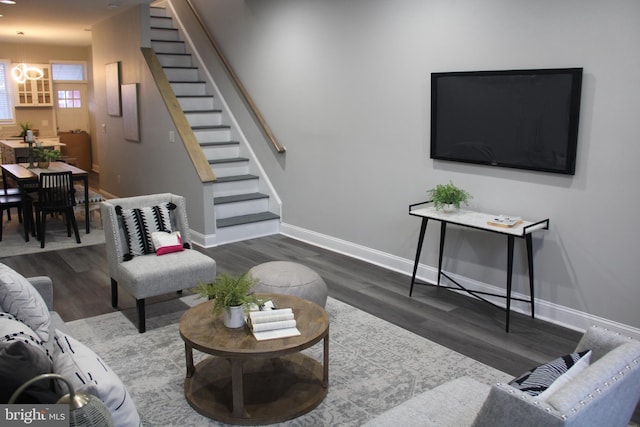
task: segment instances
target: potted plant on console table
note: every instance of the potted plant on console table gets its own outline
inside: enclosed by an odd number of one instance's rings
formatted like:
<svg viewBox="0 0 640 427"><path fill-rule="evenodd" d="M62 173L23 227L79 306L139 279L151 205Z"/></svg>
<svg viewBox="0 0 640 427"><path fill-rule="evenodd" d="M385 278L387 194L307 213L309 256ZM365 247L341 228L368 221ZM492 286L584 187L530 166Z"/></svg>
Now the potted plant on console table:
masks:
<svg viewBox="0 0 640 427"><path fill-rule="evenodd" d="M435 187L427 191L431 195L432 201L436 210L442 210L449 213L459 210L461 203L468 204L468 202L472 197L468 192L456 186L451 181L447 184L439 184Z"/></svg>
<svg viewBox="0 0 640 427"><path fill-rule="evenodd" d="M257 282L247 271L246 273L233 277L226 273L222 273L217 276L215 281L210 283L201 283L193 290L202 297L213 299L213 314L224 313L224 325L230 328L239 328L243 326L245 322L244 313L244 308L252 304L260 305L262 301L254 295L250 293L252 288Z"/></svg>

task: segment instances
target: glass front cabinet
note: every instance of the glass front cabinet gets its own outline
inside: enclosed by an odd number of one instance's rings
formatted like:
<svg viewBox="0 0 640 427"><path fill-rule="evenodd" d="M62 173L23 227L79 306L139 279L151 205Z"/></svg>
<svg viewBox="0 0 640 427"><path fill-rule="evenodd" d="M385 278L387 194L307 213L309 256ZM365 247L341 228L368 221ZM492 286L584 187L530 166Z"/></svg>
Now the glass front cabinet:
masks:
<svg viewBox="0 0 640 427"><path fill-rule="evenodd" d="M34 107L53 106L52 84L50 66L49 64L28 64L28 67L34 67L42 70L42 77L36 78L27 72L24 73L24 78L21 78L19 82L16 82L15 91L15 107ZM24 66L24 64L13 64L14 68L18 66Z"/></svg>

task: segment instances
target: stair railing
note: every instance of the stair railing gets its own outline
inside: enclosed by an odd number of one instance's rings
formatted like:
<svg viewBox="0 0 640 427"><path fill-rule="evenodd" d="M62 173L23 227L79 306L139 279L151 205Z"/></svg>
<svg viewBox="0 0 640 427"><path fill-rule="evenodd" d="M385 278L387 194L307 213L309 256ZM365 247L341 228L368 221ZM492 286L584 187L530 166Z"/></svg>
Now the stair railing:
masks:
<svg viewBox="0 0 640 427"><path fill-rule="evenodd" d="M279 153L284 153L287 149L280 144L273 133L246 89L233 69L233 68L226 58L224 54L212 35L207 28L190 0L187 0L186 2L206 35L219 58L229 76L249 107L254 116L275 150Z"/></svg>
<svg viewBox="0 0 640 427"><path fill-rule="evenodd" d="M163 100L182 140L188 154L200 178L201 182L211 182L216 180L216 177L183 111L160 63L153 49L151 48L141 47L141 51L145 59Z"/></svg>

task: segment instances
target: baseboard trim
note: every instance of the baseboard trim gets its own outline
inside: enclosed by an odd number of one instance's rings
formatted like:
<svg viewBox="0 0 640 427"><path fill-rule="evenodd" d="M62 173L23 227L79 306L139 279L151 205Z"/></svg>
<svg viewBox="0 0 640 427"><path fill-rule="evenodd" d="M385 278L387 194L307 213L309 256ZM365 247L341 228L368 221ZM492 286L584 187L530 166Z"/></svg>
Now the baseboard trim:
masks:
<svg viewBox="0 0 640 427"><path fill-rule="evenodd" d="M288 224L281 223L281 233L285 236L373 264L406 275L407 279L407 292L413 268L413 261L337 238ZM592 325L603 327L640 340L640 329L547 301L536 298L535 303L537 318L577 331L583 331ZM447 273L453 278L468 289L494 293L504 293L504 288L499 287L477 281L451 273ZM437 268L423 264L419 264L416 276L422 281L433 284L437 283ZM524 314L530 315L529 305L519 301L512 301L512 310ZM505 301L501 298L487 298L499 306L505 307ZM528 296L513 292L513 297L528 298ZM469 296L464 291L460 293Z"/></svg>

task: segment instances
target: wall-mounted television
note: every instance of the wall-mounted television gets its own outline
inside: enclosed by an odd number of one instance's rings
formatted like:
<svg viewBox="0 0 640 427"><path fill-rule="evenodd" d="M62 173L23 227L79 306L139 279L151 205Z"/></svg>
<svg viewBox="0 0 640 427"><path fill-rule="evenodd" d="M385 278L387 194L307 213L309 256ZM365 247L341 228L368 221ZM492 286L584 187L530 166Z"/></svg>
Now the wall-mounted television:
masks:
<svg viewBox="0 0 640 427"><path fill-rule="evenodd" d="M459 72L439 72L431 74L431 146L430 157L436 159L574 175L575 171L582 78L582 68L565 68L561 69L543 69Z"/></svg>

